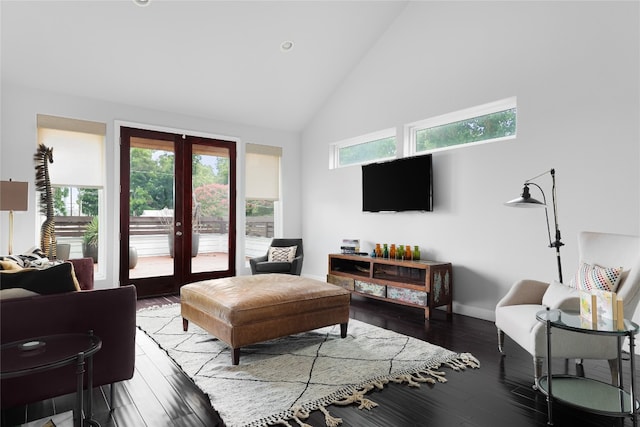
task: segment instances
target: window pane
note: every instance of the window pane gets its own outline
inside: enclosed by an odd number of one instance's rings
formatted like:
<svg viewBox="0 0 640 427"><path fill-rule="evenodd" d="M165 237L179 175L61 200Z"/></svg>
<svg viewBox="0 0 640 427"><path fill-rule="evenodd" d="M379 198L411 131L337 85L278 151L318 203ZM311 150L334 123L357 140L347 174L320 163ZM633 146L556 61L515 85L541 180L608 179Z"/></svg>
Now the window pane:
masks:
<svg viewBox="0 0 640 427"><path fill-rule="evenodd" d="M386 138L380 139L359 144L342 147L339 148L339 160L338 165L343 166L368 162L394 157L396 154L396 146L395 137L388 137Z"/></svg>
<svg viewBox="0 0 640 427"><path fill-rule="evenodd" d="M429 128L416 130L415 136L416 146L416 152L424 151L481 141L485 141L515 135L516 131L516 108L506 110Z"/></svg>
<svg viewBox="0 0 640 427"><path fill-rule="evenodd" d="M246 145L245 172L246 185L245 192L245 265L249 265L249 259L262 256L266 254L272 240L281 230L281 220L280 182L282 147L277 147L250 143Z"/></svg>
<svg viewBox="0 0 640 427"><path fill-rule="evenodd" d="M98 263L99 229L99 203L101 190L92 188L74 187L53 187L55 233L59 251L57 255L59 259L90 257L94 258L94 263ZM68 250L61 250L61 245L67 245Z"/></svg>

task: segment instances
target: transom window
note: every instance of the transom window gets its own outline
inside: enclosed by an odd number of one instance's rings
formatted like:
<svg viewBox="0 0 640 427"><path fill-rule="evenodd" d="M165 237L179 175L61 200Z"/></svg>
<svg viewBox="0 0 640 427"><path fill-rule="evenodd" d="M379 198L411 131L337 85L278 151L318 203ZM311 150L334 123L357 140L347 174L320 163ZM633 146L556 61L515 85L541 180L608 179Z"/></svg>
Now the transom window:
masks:
<svg viewBox="0 0 640 427"><path fill-rule="evenodd" d="M397 149L396 144L396 130L393 128L365 135L340 142L332 145L332 150L330 164L330 168L334 168L367 163L395 158Z"/></svg>
<svg viewBox="0 0 640 427"><path fill-rule="evenodd" d="M455 112L406 125L406 133L408 137L408 152L412 154L436 151L465 145L492 142L515 138L517 117L516 110L516 97L510 98Z"/></svg>

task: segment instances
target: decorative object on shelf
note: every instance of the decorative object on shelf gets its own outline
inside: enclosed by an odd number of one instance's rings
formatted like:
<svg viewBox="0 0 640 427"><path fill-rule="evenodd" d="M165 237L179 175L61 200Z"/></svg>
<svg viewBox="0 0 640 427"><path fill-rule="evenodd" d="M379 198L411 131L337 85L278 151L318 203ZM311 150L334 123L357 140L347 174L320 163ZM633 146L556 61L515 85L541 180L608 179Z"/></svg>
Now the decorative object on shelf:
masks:
<svg viewBox="0 0 640 427"><path fill-rule="evenodd" d="M382 249L380 244L378 243L376 243L375 250L376 257L382 257Z"/></svg>
<svg viewBox="0 0 640 427"><path fill-rule="evenodd" d="M396 248L395 244L391 244L389 252L389 258L391 259L395 259L396 257Z"/></svg>
<svg viewBox="0 0 640 427"><path fill-rule="evenodd" d="M549 241L549 247L556 249L557 263L558 268L559 282L563 283L560 252L560 247L564 245L561 241L561 235L558 224L556 192L555 169L552 169L525 181L523 191L521 197L506 202L505 205L512 207L545 207L545 212ZM552 180L552 199L555 233L555 240L551 241L551 235L547 205L545 194L541 187L532 181L548 173L550 173ZM541 202L531 197L529 189L529 184L538 188L542 194L543 201Z"/></svg>
<svg viewBox="0 0 640 427"><path fill-rule="evenodd" d="M419 246L417 245L415 246L414 247L413 256L413 260L420 260L420 253Z"/></svg>
<svg viewBox="0 0 640 427"><path fill-rule="evenodd" d="M14 211L28 211L28 182L19 182L10 180L8 181L0 181L0 211L9 211L9 223L8 246L8 255L12 255L13 245L13 235Z"/></svg>
<svg viewBox="0 0 640 427"><path fill-rule="evenodd" d="M386 244L383 244L383 258L389 258L389 253L388 244L384 243Z"/></svg>
<svg viewBox="0 0 640 427"><path fill-rule="evenodd" d="M403 245L399 245L396 254L396 259L398 259L400 260L404 258L404 247Z"/></svg>
<svg viewBox="0 0 640 427"><path fill-rule="evenodd" d="M407 244L404 256L405 261L406 260L411 260L412 258L412 253L411 246Z"/></svg>
<svg viewBox="0 0 640 427"><path fill-rule="evenodd" d="M56 249L55 226L52 188L49 175L49 163L53 163L53 148L46 147L44 144L39 144L38 148L34 156L36 175L35 183L36 191L40 193L40 209L42 214L47 217L41 226L40 245L41 248L50 260L56 260Z"/></svg>

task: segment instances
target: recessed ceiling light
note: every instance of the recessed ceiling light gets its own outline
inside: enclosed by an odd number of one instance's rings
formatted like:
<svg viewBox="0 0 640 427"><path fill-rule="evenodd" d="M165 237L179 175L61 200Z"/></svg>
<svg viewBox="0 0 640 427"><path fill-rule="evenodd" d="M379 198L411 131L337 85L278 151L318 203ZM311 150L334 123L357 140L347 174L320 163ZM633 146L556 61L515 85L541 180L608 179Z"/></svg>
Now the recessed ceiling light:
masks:
<svg viewBox="0 0 640 427"><path fill-rule="evenodd" d="M150 0L133 0L134 3L139 6L146 6L152 1Z"/></svg>
<svg viewBox="0 0 640 427"><path fill-rule="evenodd" d="M283 41L280 46L281 51L286 52L290 51L292 49L294 45L293 41L287 40L288 41Z"/></svg>

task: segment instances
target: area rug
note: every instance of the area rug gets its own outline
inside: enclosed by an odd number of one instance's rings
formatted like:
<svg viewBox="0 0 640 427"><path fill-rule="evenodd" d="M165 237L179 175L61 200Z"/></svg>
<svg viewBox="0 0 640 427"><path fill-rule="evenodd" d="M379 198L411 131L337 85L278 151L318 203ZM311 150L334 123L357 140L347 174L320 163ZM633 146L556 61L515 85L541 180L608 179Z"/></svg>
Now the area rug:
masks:
<svg viewBox="0 0 640 427"><path fill-rule="evenodd" d="M479 361L468 353L458 353L406 336L355 320L350 319L347 338L341 339L339 325L319 329L241 348L240 365L232 366L230 348L194 324L190 323L188 332L183 332L179 303L137 311L137 326L149 335L208 396L214 409L218 412L228 427L255 427L271 425L307 425L302 422L315 410L324 412L326 425L332 427L341 424L341 420L330 414L330 405L356 405L360 409L373 410L378 405L366 396L372 389L383 389L388 382L402 383L418 388L422 383L446 382L445 372L438 370L446 366L458 372L468 367L479 368Z"/></svg>

